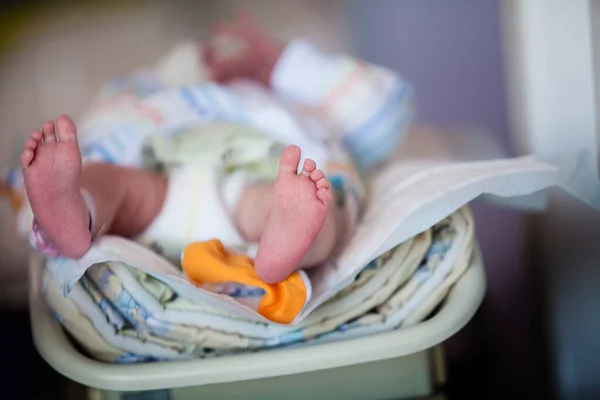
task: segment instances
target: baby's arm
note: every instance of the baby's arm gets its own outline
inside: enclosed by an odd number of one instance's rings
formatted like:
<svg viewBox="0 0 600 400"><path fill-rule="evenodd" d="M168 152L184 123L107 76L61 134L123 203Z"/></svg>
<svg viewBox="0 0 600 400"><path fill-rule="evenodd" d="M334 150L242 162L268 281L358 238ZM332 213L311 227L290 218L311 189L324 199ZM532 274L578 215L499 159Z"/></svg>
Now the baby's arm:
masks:
<svg viewBox="0 0 600 400"><path fill-rule="evenodd" d="M240 12L236 17L235 21L231 23L224 22L216 25L212 28L212 39L204 46L203 58L211 79L220 83L225 83L238 79L249 79L269 87L272 72L285 46L266 34L256 22L248 15Z"/></svg>

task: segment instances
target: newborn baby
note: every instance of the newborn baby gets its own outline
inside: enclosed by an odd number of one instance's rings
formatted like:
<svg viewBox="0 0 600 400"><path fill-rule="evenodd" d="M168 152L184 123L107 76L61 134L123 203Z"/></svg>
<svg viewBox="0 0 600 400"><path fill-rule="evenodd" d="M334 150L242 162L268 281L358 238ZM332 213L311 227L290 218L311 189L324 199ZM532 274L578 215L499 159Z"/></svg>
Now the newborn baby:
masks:
<svg viewBox="0 0 600 400"><path fill-rule="evenodd" d="M52 121L44 122L41 129L33 131L26 143L20 159L28 199L35 218L32 236L33 245L45 254L80 259L89 249L95 237L106 233L132 238L142 235L164 211L167 202L177 205L176 199L170 199L169 185L175 185L173 175L101 162L83 162L76 126L70 117L63 115ZM289 142L280 159L278 176L273 182L253 181L243 185L231 211L233 225L244 241L260 243L253 263L258 276L268 284L281 281L298 268L308 268L322 264L332 253L351 228L344 207L334 200L335 190L325 174L311 158L305 159L301 165L301 148ZM370 166L386 157L400 135L400 122L406 118L401 97L395 89L401 82L394 74L379 68L319 54L314 56L312 65L320 63L330 72L332 63L339 65L339 76L329 76L330 87L318 88L322 96L329 89L326 100L299 95L290 111L322 120L321 126L340 133L339 138L333 135L323 140L340 140L356 158L367 153ZM272 86L273 75L288 47L270 38L248 19L242 17L236 24L216 26L215 35L234 37L242 46L234 55L225 57L219 54L213 41L201 48L200 55L211 79L225 87L236 80L245 79L264 91ZM219 232L208 225L203 231L209 233L190 238L196 241L211 239L205 235ZM326 108L327 102L336 103L334 107ZM320 73L315 68L306 75ZM361 140L372 135L371 142ZM231 88L232 96L238 96L237 92ZM341 113L339 103L346 108Z"/></svg>
<svg viewBox="0 0 600 400"><path fill-rule="evenodd" d="M59 116L55 123L46 120L42 130L34 131L25 146L21 161L28 197L43 240L57 249L63 257L79 258L88 251L93 237L100 233L100 227L106 232L132 238L145 230L161 211L169 179L156 173L105 164L88 164L82 167L82 157L78 146L76 126L68 116ZM256 273L267 283L281 281L297 268L317 265L326 259L335 246L339 223L338 213L333 212L331 187L323 173L310 158L305 161L301 173L297 173L301 150L296 146L289 146L283 154L275 183L250 185L244 191L235 212L235 224L248 241L261 240L255 263ZM95 207L95 220L92 225L90 211L85 196L89 196Z"/></svg>

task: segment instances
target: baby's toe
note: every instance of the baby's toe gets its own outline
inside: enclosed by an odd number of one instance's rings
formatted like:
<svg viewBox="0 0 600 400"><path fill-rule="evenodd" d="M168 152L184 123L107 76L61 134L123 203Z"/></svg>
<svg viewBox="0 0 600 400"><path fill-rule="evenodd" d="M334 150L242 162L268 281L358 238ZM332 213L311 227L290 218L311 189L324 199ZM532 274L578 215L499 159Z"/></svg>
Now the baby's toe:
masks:
<svg viewBox="0 0 600 400"><path fill-rule="evenodd" d="M281 157L280 161L279 172L279 176L296 176L301 155L301 151L299 147L292 145L285 149Z"/></svg>
<svg viewBox="0 0 600 400"><path fill-rule="evenodd" d="M330 204L333 198L332 191L328 188L321 188L317 190L317 196L321 201L321 202L327 206Z"/></svg>
<svg viewBox="0 0 600 400"><path fill-rule="evenodd" d="M35 138L30 137L25 143L24 148L32 151L35 151L37 147L39 142L34 139Z"/></svg>
<svg viewBox="0 0 600 400"><path fill-rule="evenodd" d="M304 176L310 177L311 173L316 169L316 163L311 159L306 159L303 165L303 168L301 172Z"/></svg>
<svg viewBox="0 0 600 400"><path fill-rule="evenodd" d="M57 135L60 141L63 142L72 141L77 139L77 132L75 124L70 117L66 115L62 115L57 118L56 122L57 128Z"/></svg>
<svg viewBox="0 0 600 400"><path fill-rule="evenodd" d="M49 143L54 142L56 141L55 130L54 122L50 120L47 121L42 125L44 143Z"/></svg>
<svg viewBox="0 0 600 400"><path fill-rule="evenodd" d="M28 148L25 148L20 158L20 161L22 169L24 170L28 168L33 160L34 156L34 151Z"/></svg>
<svg viewBox="0 0 600 400"><path fill-rule="evenodd" d="M327 179L323 178L320 179L316 181L316 185L317 189L329 189L330 187L329 181Z"/></svg>
<svg viewBox="0 0 600 400"><path fill-rule="evenodd" d="M43 134L41 131L35 129L27 140L24 145L23 152L20 158L20 162L23 169L28 168L33 160L36 151L38 146L41 145Z"/></svg>
<svg viewBox="0 0 600 400"><path fill-rule="evenodd" d="M33 139L36 143L37 145L41 144L43 137L43 133L39 130L35 130L31 133L30 138L31 139Z"/></svg>
<svg viewBox="0 0 600 400"><path fill-rule="evenodd" d="M310 177L314 182L317 182L325 177L323 171L320 170L320 169L316 169L311 172Z"/></svg>

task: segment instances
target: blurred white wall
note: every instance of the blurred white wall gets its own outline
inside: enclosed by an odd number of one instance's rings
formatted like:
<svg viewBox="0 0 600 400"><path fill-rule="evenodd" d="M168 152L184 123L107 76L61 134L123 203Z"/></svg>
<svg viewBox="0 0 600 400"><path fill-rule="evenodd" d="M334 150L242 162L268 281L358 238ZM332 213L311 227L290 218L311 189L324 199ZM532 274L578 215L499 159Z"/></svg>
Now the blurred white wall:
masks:
<svg viewBox="0 0 600 400"><path fill-rule="evenodd" d="M510 74L513 123L523 151L549 156L582 149L595 151L597 161L598 121L598 107L600 72L600 5L597 1L577 0L564 1L556 0L513 0L504 2L507 40L506 51ZM544 215L534 218L529 234L529 241L544 291L544 312L547 318L547 336L538 339L548 343L552 371L551 384L557 399L593 399L600 397L600 382L598 378L600 347L600 249L598 242L600 235L600 213L563 192L555 190L550 193L548 210Z"/></svg>
<svg viewBox="0 0 600 400"><path fill-rule="evenodd" d="M539 0L527 1L509 0L504 2L507 67L509 73L511 114L521 153L534 153L543 157L550 157L569 151L588 149L597 152L597 110L595 102L595 80L593 66L591 13L594 2L575 0L567 2L556 0Z"/></svg>

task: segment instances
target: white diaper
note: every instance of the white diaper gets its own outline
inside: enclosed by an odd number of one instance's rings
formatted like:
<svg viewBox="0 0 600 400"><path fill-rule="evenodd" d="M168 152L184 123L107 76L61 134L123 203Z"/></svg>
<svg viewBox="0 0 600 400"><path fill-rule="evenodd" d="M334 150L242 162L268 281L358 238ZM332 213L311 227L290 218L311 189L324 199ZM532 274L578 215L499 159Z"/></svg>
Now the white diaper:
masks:
<svg viewBox="0 0 600 400"><path fill-rule="evenodd" d="M249 174L243 171L236 172L224 178L218 169L202 166L188 165L172 169L168 176L168 188L164 204L161 212L144 233L138 238L140 242L159 247L162 252L167 256L178 258L185 246L193 242L218 239L227 247L234 247L244 245L244 240L233 223L233 212L245 186L250 182L251 178Z"/></svg>

